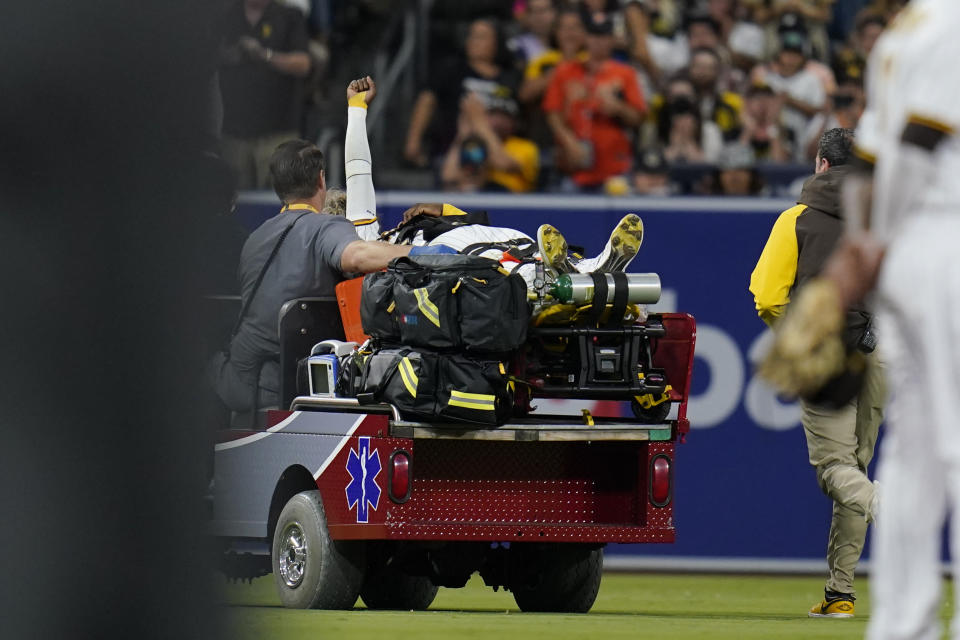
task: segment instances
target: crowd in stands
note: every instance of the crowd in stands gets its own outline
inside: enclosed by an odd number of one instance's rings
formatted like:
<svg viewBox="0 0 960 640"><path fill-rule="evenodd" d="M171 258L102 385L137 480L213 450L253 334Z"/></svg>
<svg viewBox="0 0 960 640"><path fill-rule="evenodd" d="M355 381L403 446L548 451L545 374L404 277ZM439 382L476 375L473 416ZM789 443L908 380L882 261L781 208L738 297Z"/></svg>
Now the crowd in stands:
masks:
<svg viewBox="0 0 960 640"><path fill-rule="evenodd" d="M391 129L404 140L399 151L406 166L433 173L438 188L460 191L546 191L654 194L678 193L747 195L773 192L764 174L786 165L812 166L820 133L832 127L854 128L863 110L865 62L878 36L904 3L900 0L489 0L474 2L437 0L432 9L444 31L431 42L430 68L410 109L407 127ZM291 113L278 108L270 112L270 127L243 122L244 105L231 85L239 64L250 64L262 88L294 100L295 79L309 73L287 48L270 49L269 38L289 37L290 46L306 52L306 17L274 0L241 0L231 25L233 57L224 56L220 80L224 96L224 132L231 151L255 158L257 144L237 145L235 138L258 133L268 144L290 131ZM263 34L262 16L269 11L303 22L303 27L284 26L284 33Z"/></svg>

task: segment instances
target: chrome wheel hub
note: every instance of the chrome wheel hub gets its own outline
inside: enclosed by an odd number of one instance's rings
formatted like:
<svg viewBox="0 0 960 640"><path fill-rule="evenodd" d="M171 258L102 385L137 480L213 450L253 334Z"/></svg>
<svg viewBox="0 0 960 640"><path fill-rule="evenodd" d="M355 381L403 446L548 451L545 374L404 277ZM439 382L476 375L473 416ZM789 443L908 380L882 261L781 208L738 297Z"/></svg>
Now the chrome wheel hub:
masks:
<svg viewBox="0 0 960 640"><path fill-rule="evenodd" d="M297 522L292 522L286 526L282 535L279 551L279 574L288 588L296 588L301 584L306 570L307 556L307 543L301 525Z"/></svg>

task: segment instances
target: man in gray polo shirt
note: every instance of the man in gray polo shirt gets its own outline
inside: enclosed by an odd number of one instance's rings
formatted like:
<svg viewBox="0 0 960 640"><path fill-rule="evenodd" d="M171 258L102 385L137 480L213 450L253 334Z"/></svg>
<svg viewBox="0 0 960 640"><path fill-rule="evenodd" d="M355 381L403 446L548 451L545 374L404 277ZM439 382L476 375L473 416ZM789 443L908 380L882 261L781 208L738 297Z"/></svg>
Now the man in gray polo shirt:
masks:
<svg viewBox="0 0 960 640"><path fill-rule="evenodd" d="M242 250L239 270L242 303L249 306L230 344L229 355L219 354L212 364L215 388L220 399L232 411L247 412L253 409L255 387L259 387L258 409L277 407L279 387L279 344L277 320L280 308L286 301L301 297L335 296L335 286L349 273L365 273L385 268L392 259L410 254L454 252L446 247L414 247L360 240L352 222L343 217L321 213L326 195L322 152L311 143L301 140L291 140L278 146L271 159L270 168L275 191L284 205L280 213L264 223L250 235ZM287 228L287 232L266 272L264 267ZM254 287L263 270L263 279L256 291Z"/></svg>

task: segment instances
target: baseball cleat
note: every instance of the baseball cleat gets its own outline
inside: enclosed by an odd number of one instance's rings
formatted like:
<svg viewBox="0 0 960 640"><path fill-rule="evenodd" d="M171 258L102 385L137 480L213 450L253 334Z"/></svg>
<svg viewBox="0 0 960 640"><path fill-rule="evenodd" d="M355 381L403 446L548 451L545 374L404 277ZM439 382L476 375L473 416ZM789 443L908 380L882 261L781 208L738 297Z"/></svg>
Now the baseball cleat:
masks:
<svg viewBox="0 0 960 640"><path fill-rule="evenodd" d="M840 596L838 597L825 599L819 603L815 604L809 611L808 616L815 618L850 618L854 617L854 601L852 596Z"/></svg>
<svg viewBox="0 0 960 640"><path fill-rule="evenodd" d="M545 268L554 276L575 271L575 267L570 261L568 254L568 243L560 232L553 225L545 224L539 227L537 234L538 248Z"/></svg>
<svg viewBox="0 0 960 640"><path fill-rule="evenodd" d="M635 214L628 214L622 218L613 231L604 249L598 257L590 261L584 261L577 267L582 273L588 266L590 271L610 272L624 271L636 255L643 241L643 224L641 218Z"/></svg>

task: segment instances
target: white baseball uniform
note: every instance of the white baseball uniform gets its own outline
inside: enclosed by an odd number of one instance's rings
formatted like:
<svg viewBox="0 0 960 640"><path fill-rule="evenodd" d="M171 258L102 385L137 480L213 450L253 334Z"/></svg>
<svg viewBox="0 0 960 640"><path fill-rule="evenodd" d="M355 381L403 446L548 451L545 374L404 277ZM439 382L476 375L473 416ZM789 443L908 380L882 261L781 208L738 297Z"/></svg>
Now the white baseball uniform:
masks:
<svg viewBox="0 0 960 640"><path fill-rule="evenodd" d="M880 344L887 362L892 398L879 466L879 515L873 536L871 588L872 610L867 636L871 640L940 638L938 615L941 594L940 539L947 512L960 512L960 259L960 137L956 132L960 125L960 3L955 0L913 0L879 40L868 63L867 108L856 133L858 156L875 160L870 231L888 246L876 292ZM960 520L955 520L951 543L956 575L960 575ZM901 140L907 125L926 133ZM960 624L954 620L953 638L960 638ZM960 588L955 606L960 610Z"/></svg>
<svg viewBox="0 0 960 640"><path fill-rule="evenodd" d="M347 198L346 203L346 218L353 222L361 239L370 241L379 239L380 228L376 212L376 196L372 176L372 160L366 130L367 108L356 106L348 106L348 121L345 138L344 154ZM433 240L433 244L444 244L460 252L472 244L506 242L518 239L535 242L526 235L514 229L471 225L466 225L441 235ZM502 259L502 252L494 249L480 254L497 260ZM412 243L416 246L427 245L419 233Z"/></svg>
<svg viewBox="0 0 960 640"><path fill-rule="evenodd" d="M378 238L380 230L376 209L376 199L372 176L372 162L366 130L366 120L367 108L358 106L348 106L348 121L345 138L344 153L347 200L346 205L346 218L353 222L360 239L372 242Z"/></svg>
<svg viewBox="0 0 960 640"><path fill-rule="evenodd" d="M366 107L348 106L348 122L346 131L344 151L346 184L346 218L353 222L361 239L370 241L379 239L380 228L376 212L376 198L372 175L372 160L366 130ZM462 251L469 246L480 243L501 243L519 240L535 243L530 237L515 229L475 225L466 225L441 234L430 243L448 245L457 251ZM603 252L594 258L581 260L576 266L577 270L584 273L591 271L605 259L611 248L609 242ZM517 270L532 290L536 269L530 264L523 264ZM502 259L504 253L497 249L490 249L478 254L498 261ZM412 243L418 246L428 244L419 233Z"/></svg>

